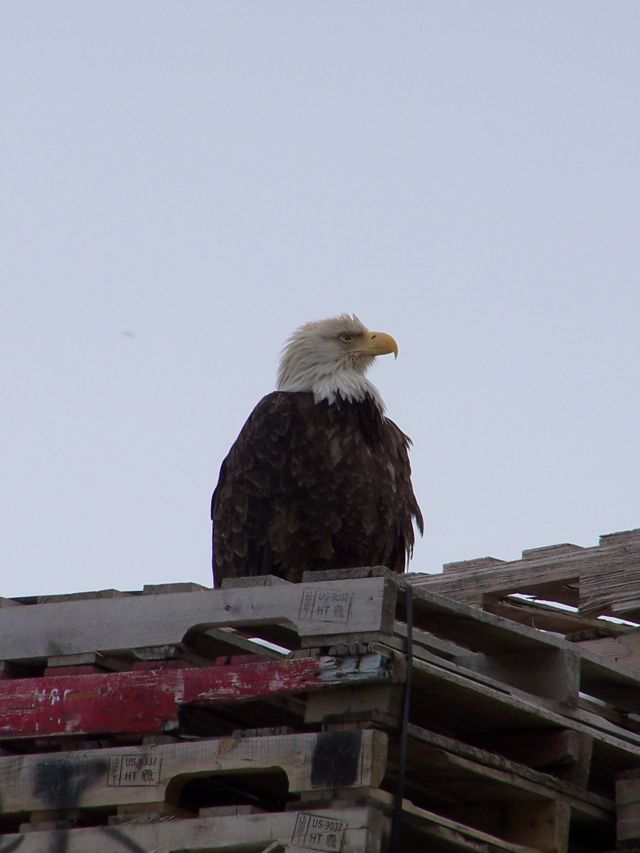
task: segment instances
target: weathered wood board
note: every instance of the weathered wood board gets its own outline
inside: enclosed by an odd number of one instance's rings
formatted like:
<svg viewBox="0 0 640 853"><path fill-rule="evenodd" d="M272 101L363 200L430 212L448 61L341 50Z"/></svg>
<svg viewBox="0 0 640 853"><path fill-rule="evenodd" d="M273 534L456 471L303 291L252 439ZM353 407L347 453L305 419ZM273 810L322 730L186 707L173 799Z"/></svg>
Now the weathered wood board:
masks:
<svg viewBox="0 0 640 853"><path fill-rule="evenodd" d="M433 590L429 585L419 585L415 583L413 587L414 619L416 625L422 629L455 642L468 649L487 654L526 653L557 649L568 649L573 647L563 639L485 611Z"/></svg>
<svg viewBox="0 0 640 853"><path fill-rule="evenodd" d="M566 546L542 548L524 552L521 560L478 567L477 561L467 561L468 569L459 564L458 570L429 575L413 575L410 583L477 606L482 606L484 596L498 599L515 592L534 594L567 604L578 606L581 614L590 615L601 613L628 618L640 618L640 531L636 530L602 537L600 546L589 548Z"/></svg>
<svg viewBox="0 0 640 853"><path fill-rule="evenodd" d="M608 661L621 664L636 673L638 679L640 680L640 629L635 629L620 636L586 640L578 643L579 647L596 653Z"/></svg>
<svg viewBox="0 0 640 853"><path fill-rule="evenodd" d="M390 821L376 805L355 807L341 802L330 808L314 807L287 812L222 816L141 823L121 823L117 825L54 831L46 830L2 836L3 850L18 850L22 853L106 853L217 853L255 853L387 853ZM476 853L539 853L540 849L504 840L429 811L419 809L406 800L403 804L403 824L408 830L402 837L401 853L461 853L465 851ZM389 811L389 795L381 797L385 812Z"/></svg>
<svg viewBox="0 0 640 853"><path fill-rule="evenodd" d="M97 651L109 652L180 643L190 631L204 631L208 627L259 627L267 625L282 625L302 637L389 632L393 624L396 588L382 577L346 581L260 587L128 596L108 599L84 599L45 604L15 606L0 609L0 660L29 660Z"/></svg>
<svg viewBox="0 0 640 853"><path fill-rule="evenodd" d="M414 725L409 725L410 744L407 786L418 803L420 795L429 797L433 803L450 801L450 791L456 791L462 807L464 801L475 803L500 803L554 800L565 802L571 809L578 820L587 823L607 823L613 820L615 805L612 800L589 792L582 788L499 755L443 735L428 731ZM536 738L519 732L514 735L526 749L527 742Z"/></svg>
<svg viewBox="0 0 640 853"><path fill-rule="evenodd" d="M375 730L293 734L256 737L231 737L145 746L83 750L44 754L17 755L0 757L0 805L3 818L14 813L52 810L110 808L125 804L162 803L166 798L167 788L173 783L173 798L182 784L195 777L229 773L257 774L279 768L287 775L290 793L347 787L377 787L381 782L386 765L387 735Z"/></svg>
<svg viewBox="0 0 640 853"><path fill-rule="evenodd" d="M577 644L430 592L416 587L414 591L415 618L422 630L414 628L414 656L428 660L434 660L433 654L442 656L457 664L536 695L575 705L580 691L624 710L638 713L640 709L640 680L635 669L600 655L587 644ZM393 632L400 637L406 634L406 627L396 621ZM617 642L634 641L636 632L630 632ZM474 650L471 655L465 648Z"/></svg>
<svg viewBox="0 0 640 853"><path fill-rule="evenodd" d="M629 633L634 628L605 618L582 616L572 610L564 609L562 605L557 605L514 595L499 599L488 597L483 602L484 609L490 612L536 629L562 634L573 640L590 638L615 637Z"/></svg>
<svg viewBox="0 0 640 853"><path fill-rule="evenodd" d="M0 849L34 853L109 853L119 851L259 853L387 853L392 796L398 771L396 735L404 691L406 632L404 590L408 580L375 568L338 572L300 584L242 584L214 591L166 587L152 592L0 604L0 760ZM492 606L507 615L520 610L554 630L599 632L597 620L549 612L541 604L517 606L502 598L515 580L582 605L605 593L610 566L616 579L631 578L631 602L640 566L640 535L611 537L595 550L564 546L527 552L517 566L493 561L453 568L435 582L414 580L413 683L405 796L402 853L467 851L567 853L572 848L598 853L613 848L615 774L640 768L640 704L637 671L599 656L593 650L624 643L624 638L581 645L479 609ZM640 841L639 785L635 774L618 779L617 815L620 840ZM328 655L274 653L269 660L249 636L275 639L278 630L290 648L331 645ZM191 737L244 730L250 734L188 740L154 737L139 747L142 736L176 730ZM258 733L255 726L273 726L290 734ZM447 586L464 601L439 594ZM368 726L388 727L388 736ZM621 603L619 587L611 607Z"/></svg>
<svg viewBox="0 0 640 853"><path fill-rule="evenodd" d="M535 698L519 690L462 669L447 661L430 663L414 659L413 669L412 720L424 727L455 731L467 739L504 732L566 729L593 737L594 757L613 772L632 768L640 764L640 734L623 728L592 712L564 705L549 699Z"/></svg>
<svg viewBox="0 0 640 853"><path fill-rule="evenodd" d="M176 725L180 707L188 703L211 706L330 688L345 684L385 682L397 677L393 658L371 653L341 658L328 656L291 658L202 668L170 669L0 680L0 740L51 736L108 733L149 733L160 732Z"/></svg>
<svg viewBox="0 0 640 853"><path fill-rule="evenodd" d="M529 846L530 838L525 841L515 842L472 827L465 823L417 806L405 798L402 804L402 823L403 829L401 849L403 853L422 853L436 851L481 851L485 853L541 853L540 848ZM390 814L393 807L393 795L385 791L372 791L370 795L370 802L379 804L385 814ZM560 847L552 851L559 853ZM381 853L387 853L384 847Z"/></svg>
<svg viewBox="0 0 640 853"><path fill-rule="evenodd" d="M621 663L617 663L583 646L580 650L581 670L581 688L583 692L630 712L640 713L640 677L634 669Z"/></svg>
<svg viewBox="0 0 640 853"><path fill-rule="evenodd" d="M624 842L626 850L630 850L632 843L634 851L640 847L640 766L637 770L621 774L616 782L617 826L617 834L618 842Z"/></svg>
<svg viewBox="0 0 640 853"><path fill-rule="evenodd" d="M319 809L285 812L161 821L140 824L136 823L52 831L45 830L2 836L0 851L18 850L22 853L145 853L183 853L187 851L209 853L219 850L229 853L234 851L265 850L275 843L281 845L287 853L308 853L315 850L324 853L381 853L386 822L377 810L369 807L347 807L336 809Z"/></svg>

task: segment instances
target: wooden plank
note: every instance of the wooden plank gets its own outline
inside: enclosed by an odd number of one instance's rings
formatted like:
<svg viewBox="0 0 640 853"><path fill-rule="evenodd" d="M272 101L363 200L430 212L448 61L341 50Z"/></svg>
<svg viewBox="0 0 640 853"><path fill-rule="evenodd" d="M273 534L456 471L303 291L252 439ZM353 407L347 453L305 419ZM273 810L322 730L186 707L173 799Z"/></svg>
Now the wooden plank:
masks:
<svg viewBox="0 0 640 853"><path fill-rule="evenodd" d="M397 583L402 576L392 571L385 566L371 566L369 567L356 567L348 569L314 570L310 570L303 572L303 582L336 581L362 578L379 577L386 578Z"/></svg>
<svg viewBox="0 0 640 853"><path fill-rule="evenodd" d="M583 787L564 781L498 754L410 724L409 729L410 742L408 784L418 789L427 785L432 802L466 798L473 802L529 802L537 800L557 800L567 803L580 821L606 823L614 819L615 805L612 800L589 792ZM545 738L553 738L553 733L536 739L535 733L510 735L521 746L526 746L528 741L539 748L545 746ZM556 742L557 750L542 757L539 766L549 765L550 759L567 758L567 748ZM527 761L536 760L531 754L526 753Z"/></svg>
<svg viewBox="0 0 640 853"><path fill-rule="evenodd" d="M580 656L575 650L568 648L555 648L543 650L489 655L483 654L466 655L455 659L458 664L479 673L485 674L495 681L510 685L528 693L551 699L570 705L577 705L580 682Z"/></svg>
<svg viewBox="0 0 640 853"><path fill-rule="evenodd" d="M112 652L149 646L180 643L189 632L225 627L254 627L258 636L264 627L271 624L284 626L304 638L355 633L371 635L392 630L396 590L394 585L384 579L375 577L345 581L271 586L266 587L129 596L111 599L78 600L0 609L0 660L25 660L95 651Z"/></svg>
<svg viewBox="0 0 640 853"><path fill-rule="evenodd" d="M636 628L621 636L581 641L577 645L582 649L594 652L601 657L623 665L639 673L640 678L640 629Z"/></svg>
<svg viewBox="0 0 640 853"><path fill-rule="evenodd" d="M397 727L401 719L404 696L404 686L387 684L381 685L344 687L339 691L320 691L309 695L305 703L305 724L340 724L360 722L379 723L386 726Z"/></svg>
<svg viewBox="0 0 640 853"><path fill-rule="evenodd" d="M568 849L570 816L568 804L557 802L546 802L544 803L533 803L511 804L505 816L505 832L510 840L528 843L541 853L557 853Z"/></svg>
<svg viewBox="0 0 640 853"><path fill-rule="evenodd" d="M484 557L474 559L450 562L443 564L443 573L466 571L479 569L483 570L501 565L504 565L505 561L494 557Z"/></svg>
<svg viewBox="0 0 640 853"><path fill-rule="evenodd" d="M580 613L589 616L595 614L606 613L612 616L640 622L640 572L638 568L640 550L637 546L620 549L624 552L606 560L602 568L602 575L592 571L581 578L580 591Z"/></svg>
<svg viewBox="0 0 640 853"><path fill-rule="evenodd" d="M291 584L291 582L277 576L270 575L260 575L224 578L221 584L221 588L225 589L270 586L276 585Z"/></svg>
<svg viewBox="0 0 640 853"><path fill-rule="evenodd" d="M620 774L616 782L616 803L618 806L623 805L631 805L635 804L638 808L638 816L640 819L640 770L635 770Z"/></svg>
<svg viewBox="0 0 640 853"><path fill-rule="evenodd" d="M532 697L514 689L473 680L464 673L455 671L447 661L439 665L414 660L413 669L414 691L412 698L412 721L424 727L452 731L466 739L509 731L568 729L594 737L594 756L613 772L637 767L640 751L640 736L584 710L563 705L552 700Z"/></svg>
<svg viewBox="0 0 640 853"><path fill-rule="evenodd" d="M419 642L413 642L414 662L431 663L444 669L467 677L472 680L515 695L531 694L573 706L577 705L579 680L579 655L573 649L553 649L536 652L496 655L486 655L478 653L463 653L450 660L448 656L443 658L429 651ZM399 648L399 643L393 638L384 642L373 644L374 649L384 653Z"/></svg>
<svg viewBox="0 0 640 853"><path fill-rule="evenodd" d="M276 659L282 658L286 652L277 650L272 647L248 639L242 634L231 628L215 628L202 632L193 632L190 636L189 646L191 650L211 660L223 656L232 656L240 654L253 654L261 656L266 656Z"/></svg>
<svg viewBox="0 0 640 853"><path fill-rule="evenodd" d="M20 849L20 853L53 853L62 849L67 853L119 853L123 850L145 853L151 849L160 853L189 850L193 853L214 853L219 850L225 853L264 853L282 849L290 853L308 853L314 851L349 853L387 853L388 822L375 807L345 806L333 808L318 808L271 814L256 814L155 822L57 831L45 831L3 835L4 850ZM405 800L403 804L403 853L459 853L466 850L475 853L540 853L529 845L515 844L426 810L420 809Z"/></svg>
<svg viewBox="0 0 640 853"><path fill-rule="evenodd" d="M414 653L422 648L446 659L455 660L458 656L468 653L468 649L463 646L413 626L412 633ZM394 624L394 638L385 638L385 644L391 644L400 651L405 651L406 647L407 627L405 623L396 620Z"/></svg>
<svg viewBox="0 0 640 853"><path fill-rule="evenodd" d="M78 655L64 656L52 656L47 659L46 666L42 674L57 674L50 670L60 670L60 668L83 667L90 667L97 671L120 671L130 668L130 663L123 660L121 656L111 656L105 655L95 652L89 652Z"/></svg>
<svg viewBox="0 0 640 853"><path fill-rule="evenodd" d="M487 611L538 630L551 631L560 634L569 635L572 642L596 638L616 637L633 631L633 627L604 619L581 616L577 613L538 601L510 596L503 599L485 598L484 607Z"/></svg>
<svg viewBox="0 0 640 853"><path fill-rule="evenodd" d="M600 546L607 545L625 545L635 543L640 543L640 528L625 530L602 535L599 538L599 542Z"/></svg>
<svg viewBox="0 0 640 853"><path fill-rule="evenodd" d="M590 692L598 698L614 702L625 710L634 710L638 703L638 679L633 670L613 664L598 656L588 653L582 663L577 656L578 648L574 644L533 631L454 602L436 596L425 599L424 623L429 624L440 634L447 634L458 642L481 647L506 650L510 647L530 651L519 655L501 654L478 657L459 655L453 658L446 649L443 653L448 660L440 660L423 647L424 632L419 634L413 650L416 659L468 676L472 668L478 672L477 681L503 691L508 684L520 691L537 692L545 698L558 699L574 706L577 690L577 664L581 665L584 691ZM609 712L607 708L591 705L591 716L581 718L606 731L608 726L604 718ZM616 722L634 728L633 719L618 716ZM540 662L537 680L533 677L532 662ZM387 641L377 647L383 649L391 641ZM547 674L554 671L554 679L548 679ZM546 669L550 662L554 664L552 671ZM436 617L428 618L429 609ZM599 721L596 714L603 716ZM519 694L511 689L513 695Z"/></svg>
<svg viewBox="0 0 640 853"><path fill-rule="evenodd" d="M572 644L448 600L441 601L441 596L423 598L424 593L419 593L415 602L425 605L422 617L437 633L453 635L458 642L490 650L470 653L461 646L449 642L440 648L429 640L428 632L414 629L414 658L446 667L448 660L452 666L448 668L468 674L474 673L486 683L511 686L519 690L573 705L577 704L579 686L580 656ZM390 645L397 649L397 643L390 637L374 648L383 649ZM435 615L430 618L426 615L430 612Z"/></svg>
<svg viewBox="0 0 640 853"><path fill-rule="evenodd" d="M113 732L124 733L155 733L176 725L180 708L189 703L208 707L363 682L374 683L398 677L391 658L376 654L341 658L327 656L299 658L213 667L122 672L115 673L0 680L0 740Z"/></svg>
<svg viewBox="0 0 640 853"><path fill-rule="evenodd" d="M564 543L549 546L545 546L529 549L522 550L522 560L537 560L550 557L554 558L558 556L569 554L584 550L584 548L571 543Z"/></svg>
<svg viewBox="0 0 640 853"><path fill-rule="evenodd" d="M564 640L486 612L420 586L413 586L414 624L421 629L454 642L472 651L488 654L503 654L507 652L528 652L572 648ZM400 595L399 602L403 601Z"/></svg>
<svg viewBox="0 0 640 853"><path fill-rule="evenodd" d="M22 606L22 602L17 600L0 596L0 608Z"/></svg>
<svg viewBox="0 0 640 853"><path fill-rule="evenodd" d="M527 845L539 853L567 853L568 849L570 817L567 804L548 801L508 802L503 804L471 803L452 807L448 816L462 823L504 839L510 843ZM600 832L600 838L604 837L610 842L614 838L613 825ZM604 846L591 847L587 850L602 852Z"/></svg>
<svg viewBox="0 0 640 853"><path fill-rule="evenodd" d="M58 831L46 831L2 835L2 850L18 850L22 853L56 853L63 850L67 853L119 853L137 853L183 851L211 853L218 850L230 853L269 849L274 843L282 846L289 853L308 853L313 850L327 853L383 853L382 839L386 831L386 823L376 808L351 806L343 808L328 808L259 814L133 823Z"/></svg>
<svg viewBox="0 0 640 853"><path fill-rule="evenodd" d="M21 598L17 599L20 603L32 605L66 602L95 599L109 599L127 597L132 593L111 588L109 589L83 591L74 593L52 594Z"/></svg>
<svg viewBox="0 0 640 853"><path fill-rule="evenodd" d="M584 693L605 701L622 710L634 713L640 713L640 673L630 667L611 661L584 647L581 650L581 688Z"/></svg>
<svg viewBox="0 0 640 853"><path fill-rule="evenodd" d="M629 853L637 853L639 847L634 844L640 845L640 815L637 814L632 817L619 817L617 823L617 839L620 846L615 849ZM633 847L629 846L634 843Z"/></svg>
<svg viewBox="0 0 640 853"><path fill-rule="evenodd" d="M419 807L405 798L402 805L402 815L403 837L414 838L418 842L408 849L417 853L437 851L482 851L484 853L540 853L537 849L526 844L516 843L472 827L461 822ZM393 796L385 791L375 791L370 794L370 802L378 802L386 813L390 813L393 806ZM401 850L405 853L406 848L404 841Z"/></svg>
<svg viewBox="0 0 640 853"><path fill-rule="evenodd" d="M386 762L387 736L380 731L351 731L252 737L230 737L167 744L0 757L0 799L2 816L37 811L79 809L110 809L126 804L160 803L167 800L167 788L197 777L234 773L255 774L279 768L286 774L290 793L347 786L376 787L381 783Z"/></svg>
<svg viewBox="0 0 640 853"><path fill-rule="evenodd" d="M588 786L593 748L593 738L584 731L575 731L565 730L500 732L473 738L476 744L501 755L522 765L554 775L546 777L565 781L585 790Z"/></svg>
<svg viewBox="0 0 640 853"><path fill-rule="evenodd" d="M170 582L172 583L150 584L144 584L142 592L143 595L151 595L171 593L177 593L199 591L210 591L210 588L195 582ZM132 595L137 593L128 593Z"/></svg>
<svg viewBox="0 0 640 853"><path fill-rule="evenodd" d="M617 841L625 845L624 849L629 850L631 844L640 844L640 766L639 768L619 774L616 783L617 827ZM637 849L634 845L633 850Z"/></svg>
<svg viewBox="0 0 640 853"><path fill-rule="evenodd" d="M580 571L586 571L583 564L577 562L577 557L568 556L550 562L545 559L514 561L499 567L438 574L424 574L411 579L412 586L448 596L458 601L482 608L486 596L501 599L512 593L530 594L546 598L573 606L579 606L579 589Z"/></svg>
<svg viewBox="0 0 640 853"><path fill-rule="evenodd" d="M622 538L617 534L602 538L603 544L596 547L537 555L530 554L524 559L508 563L500 567L435 575L423 575L412 578L412 584L417 587L430 589L463 601L481 605L485 595L502 598L511 593L541 594L546 590L553 590L553 600L578 606L582 615L601 613L630 618L640 613L640 573L637 569L640 559L640 539L634 531ZM570 592L572 587L579 592L579 596Z"/></svg>

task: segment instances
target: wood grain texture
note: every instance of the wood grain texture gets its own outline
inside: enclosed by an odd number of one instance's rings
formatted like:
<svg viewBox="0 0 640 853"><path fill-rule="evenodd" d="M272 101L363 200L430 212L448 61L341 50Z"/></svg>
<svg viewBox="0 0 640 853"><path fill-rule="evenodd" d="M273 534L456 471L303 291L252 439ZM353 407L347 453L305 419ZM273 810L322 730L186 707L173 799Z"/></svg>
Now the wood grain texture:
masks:
<svg viewBox="0 0 640 853"><path fill-rule="evenodd" d="M412 696L413 720L425 728L438 728L456 731L460 737L469 739L476 733L488 735L511 731L527 731L565 729L592 736L595 759L613 772L637 767L640 760L640 735L624 728L593 712L565 705L550 699L535 698L519 690L462 669L446 661L429 663L414 659L414 698Z"/></svg>
<svg viewBox="0 0 640 853"><path fill-rule="evenodd" d="M579 820L605 822L611 821L615 808L612 800L587 791L584 785L577 785L533 768L532 762L543 768L548 763L561 761L565 763L576 746L571 743L573 732L554 732L548 733L516 732L504 736L511 738L511 744L500 743L499 735L494 744L504 752L505 746L512 754L520 752L526 763L507 758L496 749L490 751L410 724L409 733L411 746L408 781L411 791L433 792L434 802L447 800L449 791L456 790L460 798L472 802L499 802L535 800L560 800L569 804Z"/></svg>
<svg viewBox="0 0 640 853"><path fill-rule="evenodd" d="M418 837L416 846L402 844L402 853L424 853L428 851L479 851L485 853L540 853L540 851L526 844L510 841L491 833L483 831L451 818L417 806L405 798L402 804L402 824L409 838ZM386 791L375 791L370 793L370 803L378 802L385 813L390 813L394 797Z"/></svg>
<svg viewBox="0 0 640 853"><path fill-rule="evenodd" d="M582 641L578 643L580 649L595 652L603 659L615 663L620 663L637 674L640 669L640 629L635 629L620 636L614 637L604 637L596 639Z"/></svg>
<svg viewBox="0 0 640 853"><path fill-rule="evenodd" d="M330 808L318 806L287 812L221 816L182 820L154 821L147 823L130 823L82 829L31 832L3 836L4 850L18 850L22 853L108 853L183 853L187 851L194 853L268 853L274 853L281 848L288 853L387 853L391 802L388 793L371 791L371 805L357 806L339 802ZM402 853L539 853L539 849L505 840L430 811L419 808L404 800L402 818L405 829L402 840Z"/></svg>
<svg viewBox="0 0 640 853"><path fill-rule="evenodd" d="M636 668L607 658L585 644L578 644L462 603L420 587L414 587L414 618L416 626L414 640L414 654L419 658L434 660L433 652L471 670L488 675L494 680L540 696L558 700L570 705L576 705L579 690L614 708L635 713L640 711L640 682ZM616 642L633 648L638 632L632 630ZM395 634L401 633L400 623L396 623Z"/></svg>
<svg viewBox="0 0 640 853"><path fill-rule="evenodd" d="M614 637L629 633L634 630L631 626L597 617L582 616L575 611L565 609L560 606L520 597L510 596L499 600L489 597L484 600L483 607L487 611L535 629L542 630L564 635L572 642L578 642L601 638Z"/></svg>
<svg viewBox="0 0 640 853"><path fill-rule="evenodd" d="M413 585L414 621L417 627L465 647L470 650L486 654L500 654L522 652L540 652L571 647L562 639L484 611L432 590L431 586Z"/></svg>
<svg viewBox="0 0 640 853"><path fill-rule="evenodd" d="M581 614L589 616L605 613L609 615L633 619L640 616L640 535L638 531L627 531L601 537L601 545L589 548L567 545L544 547L523 552L523 559L494 566L486 564L481 568L471 566L463 571L450 571L437 575L415 575L410 580L415 586L436 591L477 606L482 606L484 597L500 598L515 592L528 593L578 607Z"/></svg>
<svg viewBox="0 0 640 853"><path fill-rule="evenodd" d="M315 809L311 812L299 811L177 820L154 821L147 823L122 823L118 825L53 831L42 831L2 836L2 851L18 850L22 853L146 853L178 853L184 851L211 853L218 850L229 853L268 849L274 843L281 844L288 853L307 853L314 851L331 853L382 853L385 822L377 810L367 807L352 807Z"/></svg>
<svg viewBox="0 0 640 853"><path fill-rule="evenodd" d="M111 599L85 599L0 609L0 660L26 660L97 651L104 652L180 643L188 632L229 626L261 629L264 625L282 625L303 637L384 632L391 630L396 589L381 577L328 583L287 584L253 588L169 593L120 597Z"/></svg>
<svg viewBox="0 0 640 853"><path fill-rule="evenodd" d="M359 731L294 734L259 737L230 737L148 746L125 747L0 757L0 804L3 818L15 813L53 810L111 808L125 804L162 803L171 784L180 786L194 777L233 773L256 774L278 768L286 773L290 793L328 788L379 786L386 765L387 737L382 731Z"/></svg>

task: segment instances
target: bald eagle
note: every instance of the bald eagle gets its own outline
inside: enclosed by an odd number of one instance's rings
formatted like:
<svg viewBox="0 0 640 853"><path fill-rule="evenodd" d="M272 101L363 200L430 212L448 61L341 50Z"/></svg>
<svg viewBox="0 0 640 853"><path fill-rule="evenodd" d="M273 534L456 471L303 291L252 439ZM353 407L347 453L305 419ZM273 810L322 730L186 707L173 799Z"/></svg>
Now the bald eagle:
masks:
<svg viewBox="0 0 640 853"><path fill-rule="evenodd" d="M282 353L276 391L268 394L256 405L222 464L212 500L214 586L227 577L273 574L290 581L300 581L304 571L382 565L402 574L414 546L413 520L422 535L424 522L412 488L408 449L412 441L384 414L384 405L377 389L364 375L376 356L399 352L395 341L389 334L369 331L355 315L344 315L300 326L289 338Z"/></svg>

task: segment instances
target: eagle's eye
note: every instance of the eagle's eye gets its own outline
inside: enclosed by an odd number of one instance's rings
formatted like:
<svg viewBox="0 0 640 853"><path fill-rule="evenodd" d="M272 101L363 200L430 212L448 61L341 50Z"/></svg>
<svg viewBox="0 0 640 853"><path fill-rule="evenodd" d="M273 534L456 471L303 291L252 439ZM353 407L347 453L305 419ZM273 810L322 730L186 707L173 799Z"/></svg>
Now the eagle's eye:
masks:
<svg viewBox="0 0 640 853"><path fill-rule="evenodd" d="M345 333L340 335L340 340L345 343L349 343L353 342L354 338L353 334Z"/></svg>

